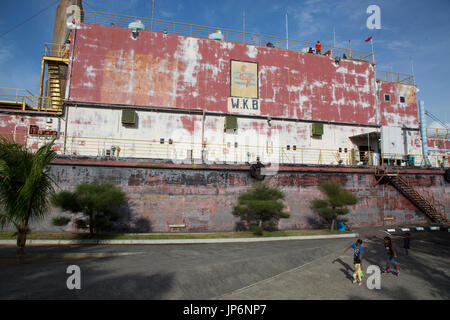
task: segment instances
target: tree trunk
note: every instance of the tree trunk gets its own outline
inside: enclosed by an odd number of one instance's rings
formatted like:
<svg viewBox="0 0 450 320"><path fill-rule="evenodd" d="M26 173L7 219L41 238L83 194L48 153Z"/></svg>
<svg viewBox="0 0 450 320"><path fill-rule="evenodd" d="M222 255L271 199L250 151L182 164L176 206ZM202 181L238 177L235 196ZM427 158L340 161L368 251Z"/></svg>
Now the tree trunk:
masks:
<svg viewBox="0 0 450 320"><path fill-rule="evenodd" d="M92 237L94 233L93 224L93 215L91 212L89 215L89 228L90 234Z"/></svg>
<svg viewBox="0 0 450 320"><path fill-rule="evenodd" d="M24 248L26 244L27 230L22 228L18 230L17 241L17 252L19 255L23 255L24 252Z"/></svg>
<svg viewBox="0 0 450 320"><path fill-rule="evenodd" d="M331 230L335 230L335 228L337 216L335 213L332 218ZM333 212L336 212L336 208L333 206L332 205Z"/></svg>

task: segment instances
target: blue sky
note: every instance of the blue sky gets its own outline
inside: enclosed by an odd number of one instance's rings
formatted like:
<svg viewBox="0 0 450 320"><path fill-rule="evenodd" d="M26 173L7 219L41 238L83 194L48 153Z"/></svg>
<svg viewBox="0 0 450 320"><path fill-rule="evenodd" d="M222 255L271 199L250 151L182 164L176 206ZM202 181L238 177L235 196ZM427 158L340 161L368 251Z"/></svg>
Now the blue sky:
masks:
<svg viewBox="0 0 450 320"><path fill-rule="evenodd" d="M256 33L285 37L285 14L288 14L289 38L314 42L318 40L325 44L333 45L333 28L335 28L337 46L346 48L350 39L352 49L371 52L370 44L363 40L372 35L378 69L411 74L411 61L413 61L416 83L419 89L419 99L424 100L427 109L443 121L450 121L450 0L369 0L228 0L224 1L212 0L155 0L154 18L238 30L243 28L242 13L245 9L246 21L246 31ZM57 5L56 0L0 0L0 87L25 88L38 95L41 57L43 53L44 42L51 42L54 18ZM151 17L151 0L83 0L85 10L98 11L145 17ZM381 30L368 30L365 22L369 16L366 12L367 6L375 4L381 8ZM49 9L5 35L1 35L51 4ZM430 126L432 121L429 117L427 121Z"/></svg>

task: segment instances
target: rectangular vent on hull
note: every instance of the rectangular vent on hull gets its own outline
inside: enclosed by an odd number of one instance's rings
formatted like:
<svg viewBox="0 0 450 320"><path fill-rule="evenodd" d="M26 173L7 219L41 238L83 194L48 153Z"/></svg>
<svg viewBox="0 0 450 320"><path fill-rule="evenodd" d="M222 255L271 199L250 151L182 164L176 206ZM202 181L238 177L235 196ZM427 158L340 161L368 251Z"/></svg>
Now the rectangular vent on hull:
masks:
<svg viewBox="0 0 450 320"><path fill-rule="evenodd" d="M312 127L312 136L322 136L323 134L324 129L323 127L323 123L313 123L311 129Z"/></svg>
<svg viewBox="0 0 450 320"><path fill-rule="evenodd" d="M123 109L122 112L122 124L125 125L132 125L136 124L136 111L132 109Z"/></svg>

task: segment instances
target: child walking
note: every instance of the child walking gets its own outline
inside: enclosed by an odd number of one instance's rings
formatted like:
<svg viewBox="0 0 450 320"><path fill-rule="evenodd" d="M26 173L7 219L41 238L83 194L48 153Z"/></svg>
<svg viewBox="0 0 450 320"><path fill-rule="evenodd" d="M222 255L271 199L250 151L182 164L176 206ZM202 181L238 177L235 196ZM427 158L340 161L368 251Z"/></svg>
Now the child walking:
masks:
<svg viewBox="0 0 450 320"><path fill-rule="evenodd" d="M386 268L382 270L382 273L390 273L391 271L391 266L395 267L395 269L394 274L399 275L399 268L395 260L397 257L396 251L394 250L391 239L390 237L385 237L384 240L384 244L386 251L387 257L386 264Z"/></svg>
<svg viewBox="0 0 450 320"><path fill-rule="evenodd" d="M362 241L363 240L359 239L353 244L345 249L344 253L348 251L349 249L353 249L353 257L354 261L355 271L353 274L353 284L357 283L357 277L359 281L359 286L363 285L362 284L362 277L363 273L362 268L362 261L363 257L362 248Z"/></svg>

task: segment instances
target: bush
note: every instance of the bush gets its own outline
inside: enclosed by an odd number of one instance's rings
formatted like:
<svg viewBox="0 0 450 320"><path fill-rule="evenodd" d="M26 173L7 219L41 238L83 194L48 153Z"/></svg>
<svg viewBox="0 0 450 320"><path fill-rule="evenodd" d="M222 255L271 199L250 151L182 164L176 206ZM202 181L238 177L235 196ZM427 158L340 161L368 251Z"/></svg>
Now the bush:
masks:
<svg viewBox="0 0 450 320"><path fill-rule="evenodd" d="M327 222L330 226L330 230L334 230L337 222L341 221L345 222L346 220L343 216L349 213L349 209L345 206L357 204L359 199L350 192L344 190L341 185L331 181L327 181L320 184L320 189L327 197L324 199L313 199L311 202L312 208L322 216Z"/></svg>
<svg viewBox="0 0 450 320"><path fill-rule="evenodd" d="M279 220L283 218L290 218L289 214L283 211L285 207L283 200L285 196L283 192L275 188L272 188L263 184L259 184L248 191L240 195L238 199L238 204L233 207L232 214L237 217L241 217L241 221L245 221L247 225L252 225L257 226L263 230L274 230Z"/></svg>
<svg viewBox="0 0 450 320"><path fill-rule="evenodd" d="M268 231L278 231L278 229L277 225L274 221L270 221L267 223L266 224L264 229Z"/></svg>
<svg viewBox="0 0 450 320"><path fill-rule="evenodd" d="M120 206L126 203L126 198L125 194L120 188L108 183L93 182L91 183L83 183L77 186L75 192L63 191L57 194L53 198L53 203L58 207L75 214L79 212L83 213L85 219L79 219L75 221L78 229L89 229L90 234L92 234L110 230L119 216L119 210ZM63 223L60 219L59 223Z"/></svg>
<svg viewBox="0 0 450 320"><path fill-rule="evenodd" d="M259 226L253 225L255 226L251 226L251 230L254 235L261 236L263 235L263 228Z"/></svg>
<svg viewBox="0 0 450 320"><path fill-rule="evenodd" d="M52 219L52 221L53 225L58 226L64 226L68 224L71 220L70 218L64 217L56 217Z"/></svg>

